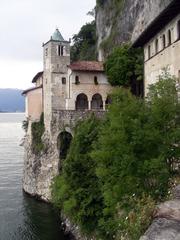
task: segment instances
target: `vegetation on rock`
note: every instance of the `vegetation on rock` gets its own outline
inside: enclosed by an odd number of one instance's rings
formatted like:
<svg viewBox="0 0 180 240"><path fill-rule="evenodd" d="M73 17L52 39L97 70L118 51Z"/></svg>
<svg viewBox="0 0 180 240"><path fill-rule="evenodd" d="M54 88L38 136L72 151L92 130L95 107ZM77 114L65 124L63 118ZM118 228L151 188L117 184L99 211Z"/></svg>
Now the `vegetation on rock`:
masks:
<svg viewBox="0 0 180 240"><path fill-rule="evenodd" d="M128 86L135 80L141 81L143 78L143 52L141 48L131 48L129 44L125 44L115 49L114 49L112 53L110 54L105 63L105 71L108 77L108 80L112 86Z"/></svg>
<svg viewBox="0 0 180 240"><path fill-rule="evenodd" d="M32 146L32 152L37 155L41 153L40 152L44 150L44 145L42 141L42 136L44 132L45 128L44 127L44 115L42 114L40 118L40 121L38 122L33 122L31 126L32 138L32 143L31 148Z"/></svg>
<svg viewBox="0 0 180 240"><path fill-rule="evenodd" d="M111 97L112 103L107 114L105 119L100 121L93 117L77 125L68 156L64 162L62 174L56 178L53 187L53 195L54 203L75 223L80 226L82 231L99 239L103 240L116 239L137 240L150 223L154 207L157 201L161 200L167 195L170 177L175 176L177 169L177 164L180 159L179 143L180 135L180 106L175 85L175 80L167 74L163 74L160 78L158 83L150 87L149 94L147 99L139 99L132 95L127 89L119 88L115 90Z"/></svg>
<svg viewBox="0 0 180 240"><path fill-rule="evenodd" d="M71 47L71 57L72 61L83 60L96 60L96 24L94 20L92 22L88 23L87 23L83 26L82 27L78 34L74 35L73 38L74 45Z"/></svg>

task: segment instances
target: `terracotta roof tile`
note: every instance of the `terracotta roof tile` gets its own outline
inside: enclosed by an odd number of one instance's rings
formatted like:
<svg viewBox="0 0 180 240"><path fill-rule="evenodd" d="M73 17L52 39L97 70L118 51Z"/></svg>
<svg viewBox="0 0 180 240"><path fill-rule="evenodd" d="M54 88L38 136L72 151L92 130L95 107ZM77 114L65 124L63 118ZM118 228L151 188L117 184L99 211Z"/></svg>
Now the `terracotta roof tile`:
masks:
<svg viewBox="0 0 180 240"><path fill-rule="evenodd" d="M75 62L69 65L69 68L74 71L85 71L100 72L104 72L104 69L103 62L91 61L77 61L79 62Z"/></svg>

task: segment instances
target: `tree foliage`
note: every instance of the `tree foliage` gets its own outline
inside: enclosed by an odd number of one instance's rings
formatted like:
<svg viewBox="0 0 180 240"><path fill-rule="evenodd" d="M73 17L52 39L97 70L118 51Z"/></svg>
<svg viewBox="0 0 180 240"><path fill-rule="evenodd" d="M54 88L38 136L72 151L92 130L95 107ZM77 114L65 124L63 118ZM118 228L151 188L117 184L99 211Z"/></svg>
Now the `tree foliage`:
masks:
<svg viewBox="0 0 180 240"><path fill-rule="evenodd" d="M33 153L37 155L41 153L41 151L45 150L45 147L42 141L42 136L44 132L45 129L44 124L44 115L42 112L40 119L40 121L38 122L33 122L31 126L32 138L32 147L31 145Z"/></svg>
<svg viewBox="0 0 180 240"><path fill-rule="evenodd" d="M91 21L93 22L87 23L85 25L84 24L77 35L76 33L73 37L73 41L74 43L72 47L71 48L71 57L72 61L83 60L96 60L96 25L95 21Z"/></svg>
<svg viewBox="0 0 180 240"><path fill-rule="evenodd" d="M180 160L180 153L179 149L180 143L180 105L175 84L175 80L167 74L160 76L159 82L150 87L147 99L139 99L132 95L129 90L121 88L117 88L112 95L112 103L106 115L106 118L99 123L95 118L91 118L82 123L76 128L69 154L64 163L62 175L56 178L53 189L54 202L85 232L96 236L96 239L101 239L105 240L114 239L118 240L122 239L137 240L146 229L150 223L155 203L166 196L168 189L169 178L177 172L177 164Z"/></svg>
<svg viewBox="0 0 180 240"><path fill-rule="evenodd" d="M135 48L131 48L129 44L125 44L115 49L114 50L111 54L110 54L105 63L105 71L108 77L109 83L113 86L129 86L133 80L139 80L139 81L143 79L143 54L142 49Z"/></svg>
<svg viewBox="0 0 180 240"><path fill-rule="evenodd" d="M81 229L87 233L93 232L97 225L97 221L101 212L102 206L102 200L98 184L97 177L95 173L95 169L96 165L93 159L91 158L90 153L92 150L92 143L96 140L98 132L99 126L99 121L93 116L83 122L79 123L75 131L75 135L71 145L69 153L64 163L62 175L56 178L55 183L53 187L53 197L54 203L58 206L63 209L63 212L67 215L77 224L81 226Z"/></svg>

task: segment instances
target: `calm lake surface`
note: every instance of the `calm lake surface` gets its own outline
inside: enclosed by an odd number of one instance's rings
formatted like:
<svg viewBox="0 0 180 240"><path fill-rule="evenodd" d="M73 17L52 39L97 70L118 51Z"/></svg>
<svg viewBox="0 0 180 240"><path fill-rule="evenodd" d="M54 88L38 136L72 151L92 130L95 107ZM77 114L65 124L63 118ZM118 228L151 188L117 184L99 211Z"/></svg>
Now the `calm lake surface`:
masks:
<svg viewBox="0 0 180 240"><path fill-rule="evenodd" d="M64 240L65 238L60 228L60 224L58 216L54 209L49 205L35 200L26 195L22 191L23 158L23 147L19 146L24 135L22 128L22 122L24 118L24 114L12 114L0 113L0 240Z"/></svg>

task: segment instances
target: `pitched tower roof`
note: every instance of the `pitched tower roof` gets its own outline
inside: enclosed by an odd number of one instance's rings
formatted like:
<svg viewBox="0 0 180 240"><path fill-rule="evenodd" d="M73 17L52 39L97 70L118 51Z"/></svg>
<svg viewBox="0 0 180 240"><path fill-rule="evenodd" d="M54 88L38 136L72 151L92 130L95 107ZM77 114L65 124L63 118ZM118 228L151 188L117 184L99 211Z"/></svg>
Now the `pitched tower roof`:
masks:
<svg viewBox="0 0 180 240"><path fill-rule="evenodd" d="M64 41L64 39L61 34L58 28L57 28L52 36L52 40L57 41Z"/></svg>

